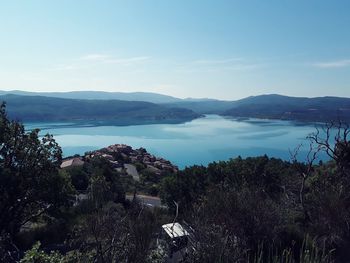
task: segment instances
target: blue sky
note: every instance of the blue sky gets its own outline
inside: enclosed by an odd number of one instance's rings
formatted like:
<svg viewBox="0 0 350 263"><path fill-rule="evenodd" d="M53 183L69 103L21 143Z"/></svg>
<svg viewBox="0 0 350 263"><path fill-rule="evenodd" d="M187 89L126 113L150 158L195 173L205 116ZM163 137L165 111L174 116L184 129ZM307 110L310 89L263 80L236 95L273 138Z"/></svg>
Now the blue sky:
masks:
<svg viewBox="0 0 350 263"><path fill-rule="evenodd" d="M350 1L296 0L246 0L242 1L228 0L157 0L91 1L87 0L31 1L0 0L0 90L57 91L84 90L124 91L151 91L181 97L208 97L224 99L237 99L252 95L276 93L294 96L322 96L329 95L350 97Z"/></svg>

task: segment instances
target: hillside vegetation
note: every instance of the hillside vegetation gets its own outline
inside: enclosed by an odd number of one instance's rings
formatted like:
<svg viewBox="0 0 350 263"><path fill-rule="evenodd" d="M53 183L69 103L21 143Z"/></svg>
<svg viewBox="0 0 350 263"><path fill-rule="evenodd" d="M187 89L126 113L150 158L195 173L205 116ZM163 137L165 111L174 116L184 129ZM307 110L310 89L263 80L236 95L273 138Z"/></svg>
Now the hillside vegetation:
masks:
<svg viewBox="0 0 350 263"><path fill-rule="evenodd" d="M248 117L261 118L280 119L306 121L324 122L337 120L350 121L350 99L348 98L329 97L309 98L300 98L277 95L265 95L261 96L251 97L236 102L234 106L222 113L224 115L238 117Z"/></svg>
<svg viewBox="0 0 350 263"><path fill-rule="evenodd" d="M199 117L199 114L187 109L179 108L169 108L149 102L113 100L76 100L37 96L0 95L0 101L5 101L7 105L8 115L13 119L17 119L23 121L107 121L114 124L130 124L153 123L160 123L164 122L171 123L181 122Z"/></svg>

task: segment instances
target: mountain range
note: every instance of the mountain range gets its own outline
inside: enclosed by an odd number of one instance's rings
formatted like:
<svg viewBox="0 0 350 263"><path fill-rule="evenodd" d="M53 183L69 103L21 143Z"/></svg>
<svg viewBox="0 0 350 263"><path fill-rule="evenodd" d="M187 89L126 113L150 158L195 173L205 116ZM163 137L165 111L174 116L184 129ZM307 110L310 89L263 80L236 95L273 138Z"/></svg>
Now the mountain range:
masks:
<svg viewBox="0 0 350 263"><path fill-rule="evenodd" d="M148 92L115 92L93 91L81 91L59 92L32 92L16 90L8 91L0 91L0 95L9 95L7 94L26 96L40 96L60 98L69 99L75 99L98 100L114 100L137 101L144 101L154 103L172 103L184 101L206 101L211 99L194 99L190 98L182 99L166 95L156 93Z"/></svg>
<svg viewBox="0 0 350 263"><path fill-rule="evenodd" d="M93 122L108 123L118 125L142 124L155 123L178 123L194 119L201 116L189 109L179 108L172 108L153 103L140 101L104 100L94 100L68 99L39 96L25 96L8 94L0 96L0 101L6 102L6 109L8 114L11 119L15 119L23 121L76 121Z"/></svg>
<svg viewBox="0 0 350 263"><path fill-rule="evenodd" d="M238 100L232 101L209 99L183 99L155 93L139 92L130 93L89 91L61 92L46 92L0 91L0 101L6 101L10 117L26 120L112 120L117 123L136 123L180 122L197 118L204 114L218 114L224 116L236 117L259 118L306 121L324 122L338 120L350 122L350 98L340 97L319 97L313 98L284 96L276 94L253 96Z"/></svg>
<svg viewBox="0 0 350 263"><path fill-rule="evenodd" d="M342 121L350 122L350 98L334 97L318 97L314 98L296 97L291 97L274 94L270 95L265 95L250 97L235 102L232 108L224 111L222 115L237 117L245 117L262 118L288 120L319 122Z"/></svg>

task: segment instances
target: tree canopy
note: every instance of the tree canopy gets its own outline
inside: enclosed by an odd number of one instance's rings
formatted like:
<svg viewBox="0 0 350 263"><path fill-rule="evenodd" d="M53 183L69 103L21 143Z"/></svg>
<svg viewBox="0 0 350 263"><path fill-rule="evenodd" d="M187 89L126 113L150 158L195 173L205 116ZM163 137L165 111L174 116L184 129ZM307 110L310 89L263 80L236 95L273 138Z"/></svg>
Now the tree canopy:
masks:
<svg viewBox="0 0 350 263"><path fill-rule="evenodd" d="M68 201L67 195L70 189L69 181L58 173L58 169L61 162L62 154L61 149L51 135L39 136L39 130L27 131L21 123L9 120L6 114L5 107L3 103L0 107L0 211L0 234L13 236L27 223L34 220L40 215L47 212L51 212L61 205Z"/></svg>

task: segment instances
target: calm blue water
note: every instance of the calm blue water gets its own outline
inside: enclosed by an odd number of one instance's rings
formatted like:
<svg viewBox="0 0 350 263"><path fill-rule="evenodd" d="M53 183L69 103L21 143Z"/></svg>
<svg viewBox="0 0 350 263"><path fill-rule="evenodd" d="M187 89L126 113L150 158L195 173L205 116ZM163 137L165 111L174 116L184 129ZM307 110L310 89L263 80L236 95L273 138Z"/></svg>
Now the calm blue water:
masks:
<svg viewBox="0 0 350 263"><path fill-rule="evenodd" d="M113 144L120 143L127 144L135 148L144 147L152 154L168 159L181 168L195 164L201 164L205 165L212 161L225 160L241 155L242 157L255 156L266 154L272 157L278 157L290 161L290 151L302 142L306 146L301 148L299 159L304 160L308 144L305 137L316 129L313 125L299 125L286 121L259 120L255 119L240 121L225 118L215 115L208 116L181 124L138 125L132 126L83 126L72 123L26 123L26 129L41 128L41 134L51 133L61 146L65 156L76 154L82 154L87 151L101 148Z"/></svg>

